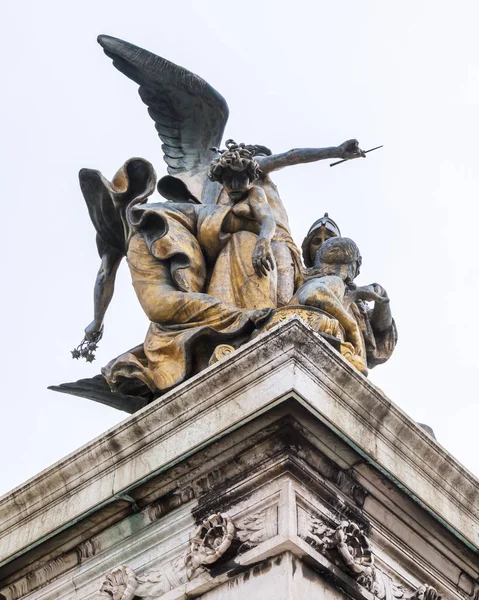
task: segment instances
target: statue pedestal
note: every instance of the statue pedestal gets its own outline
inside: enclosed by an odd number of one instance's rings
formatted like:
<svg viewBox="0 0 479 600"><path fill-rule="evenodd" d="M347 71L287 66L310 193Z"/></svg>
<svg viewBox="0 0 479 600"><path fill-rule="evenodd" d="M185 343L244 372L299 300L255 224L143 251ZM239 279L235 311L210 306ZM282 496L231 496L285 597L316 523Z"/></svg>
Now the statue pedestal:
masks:
<svg viewBox="0 0 479 600"><path fill-rule="evenodd" d="M295 316L298 317L335 348L349 362L365 375L368 373L365 351L363 355L357 354L352 344L346 341L346 334L339 321L327 313L317 308L311 306L293 305L287 305L275 310L271 318L262 331L266 331L287 320Z"/></svg>
<svg viewBox="0 0 479 600"><path fill-rule="evenodd" d="M216 600L352 598L367 600L436 600L439 593L449 600L477 599L479 528L479 482L316 333L297 318L282 323L195 376L0 500L0 593L5 599L58 600L158 598L165 600L196 598Z"/></svg>

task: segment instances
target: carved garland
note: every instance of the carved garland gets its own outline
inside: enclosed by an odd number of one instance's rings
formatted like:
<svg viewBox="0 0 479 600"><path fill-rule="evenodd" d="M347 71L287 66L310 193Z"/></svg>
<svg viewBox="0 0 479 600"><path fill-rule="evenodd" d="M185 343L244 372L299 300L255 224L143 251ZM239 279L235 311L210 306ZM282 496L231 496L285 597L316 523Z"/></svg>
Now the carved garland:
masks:
<svg viewBox="0 0 479 600"><path fill-rule="evenodd" d="M133 600L133 598L157 598L174 588L184 584L190 579L199 574L201 567L213 564L219 560L229 549L235 536L236 528L230 517L224 514L216 513L205 519L197 529L190 541L190 546L186 557L180 556L163 566L161 571L153 571L142 577L137 575L132 569L124 565L107 574L100 590L99 600Z"/></svg>
<svg viewBox="0 0 479 600"><path fill-rule="evenodd" d="M98 600L134 600L134 598L156 598L186 582L202 572L201 568L213 564L226 554L235 539L245 550L275 534L271 526L274 520L268 508L266 511L247 517L236 526L228 515L217 513L205 519L197 529L190 541L190 546L186 557L180 556L163 566L161 572L152 572L143 577L139 576L128 566L122 566L107 574L100 590ZM441 600L441 596L434 587L424 584L417 588L412 595L405 597L405 590L395 583L375 566L373 552L368 538L358 525L351 521L343 521L334 530L321 520L309 515L306 540L320 552L344 568L361 585L381 600L392 598L399 600Z"/></svg>
<svg viewBox="0 0 479 600"><path fill-rule="evenodd" d="M374 563L374 558L369 539L357 524L351 521L342 521L336 529L329 527L322 520L309 515L308 531L306 537L307 541L320 552L338 564L344 566L352 577L361 585L376 596L380 600L388 598L411 600L442 600L435 587L425 584L417 588L413 594L406 598L405 590L377 568Z"/></svg>

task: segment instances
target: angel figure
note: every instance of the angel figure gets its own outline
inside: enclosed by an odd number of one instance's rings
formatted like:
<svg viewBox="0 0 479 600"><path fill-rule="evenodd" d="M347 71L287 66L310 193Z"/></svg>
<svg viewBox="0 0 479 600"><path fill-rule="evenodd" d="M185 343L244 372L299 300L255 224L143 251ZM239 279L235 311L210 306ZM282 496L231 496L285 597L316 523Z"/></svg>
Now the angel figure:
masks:
<svg viewBox="0 0 479 600"><path fill-rule="evenodd" d="M113 360L101 371L110 389L118 393L152 398L171 388L206 366L215 346L226 341L235 346L244 342L269 317L271 310L288 302L302 281L302 266L299 251L291 237L287 215L276 188L268 176L271 172L291 165L331 158L355 158L365 155L354 139L335 148L298 149L274 156L265 146L241 146L255 174L251 177L251 169L237 170L243 177L228 179L228 169L223 169L221 175L209 177L220 154L215 148L220 146L228 116L228 107L223 97L198 76L145 50L109 36L99 36L98 41L118 69L139 85L139 93L155 123L169 174L158 181L158 190L169 202L147 203L156 186L156 174L150 162L137 158L128 160L110 182L98 171L83 168L80 174L80 183L96 232L101 264L95 284L93 321L84 329L87 340L96 341L102 332L105 313L113 295L115 275L122 258L126 256L137 298L151 323L144 343ZM254 183L255 198L248 192Z"/></svg>
<svg viewBox="0 0 479 600"><path fill-rule="evenodd" d="M169 175L161 178L158 184L158 191L168 200L181 203L188 202L225 205L232 204L231 196L223 182L209 179L208 174L211 161L215 158L212 150L220 146L229 115L229 110L225 99L207 83L196 75L148 51L121 40L101 34L98 41L117 69L138 84L140 97L147 106L161 140L163 153ZM274 307L286 305L301 281L301 262L300 253L291 236L287 213L276 187L270 177L271 173L289 166L332 158L349 159L367 156L359 147L357 140L351 139L336 147L316 148L299 148L275 155L264 145L245 145L245 149L252 153L259 168L258 177L254 184L263 190L276 222L276 234L272 246L277 280Z"/></svg>
<svg viewBox="0 0 479 600"><path fill-rule="evenodd" d="M84 330L88 339L95 339L102 330L103 318L113 295L115 275L121 260L126 256L135 293L150 323L145 342L123 354L109 363L101 372L112 390L127 395L141 395L150 398L172 387L193 373L205 367L216 345L233 339L244 341L269 315L271 309L261 307L256 310L245 310L207 294L207 272L204 249L209 252L216 252L217 239L209 234L213 223L218 220L219 225L228 211L223 209L216 219L207 214L198 219L202 207L192 204L183 205L179 211L176 204L145 204L156 185L156 174L151 164L143 159L136 158L128 160L110 182L97 171L85 168L80 171L80 185L97 232L97 247L102 260L95 284L94 303L94 321ZM203 248L195 236L205 227L206 231L202 238Z"/></svg>

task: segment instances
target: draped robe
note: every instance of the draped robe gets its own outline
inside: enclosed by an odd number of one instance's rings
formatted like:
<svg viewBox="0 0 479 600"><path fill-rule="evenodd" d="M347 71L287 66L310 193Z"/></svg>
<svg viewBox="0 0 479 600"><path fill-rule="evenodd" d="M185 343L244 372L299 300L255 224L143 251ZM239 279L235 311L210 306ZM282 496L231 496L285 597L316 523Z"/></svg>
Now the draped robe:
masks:
<svg viewBox="0 0 479 600"><path fill-rule="evenodd" d="M247 340L250 335L269 315L276 306L277 290L276 269L265 276L258 276L252 268L252 253L257 240L257 224L241 222L231 216L231 206L162 203L138 205L132 208L128 217L134 232L128 243L127 259L134 289L141 305L151 322L144 343L110 362L102 371L111 388L124 393L137 393L142 388L155 394L171 388L206 366L215 346L227 342L236 345ZM281 230L276 238L284 241L285 237ZM228 217L228 228L224 223Z"/></svg>

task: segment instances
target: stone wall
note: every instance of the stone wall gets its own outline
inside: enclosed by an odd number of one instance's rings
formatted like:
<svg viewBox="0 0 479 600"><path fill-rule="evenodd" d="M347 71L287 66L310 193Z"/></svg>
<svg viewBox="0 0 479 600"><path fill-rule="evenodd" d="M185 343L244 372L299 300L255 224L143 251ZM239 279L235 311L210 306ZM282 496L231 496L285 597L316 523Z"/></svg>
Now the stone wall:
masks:
<svg viewBox="0 0 479 600"><path fill-rule="evenodd" d="M0 592L6 600L58 600L158 598L165 600L196 597L219 599L348 597L369 600L454 600L478 600L478 483L429 436L301 322L292 320L279 326L131 417L74 454L0 500L1 559Z"/></svg>

